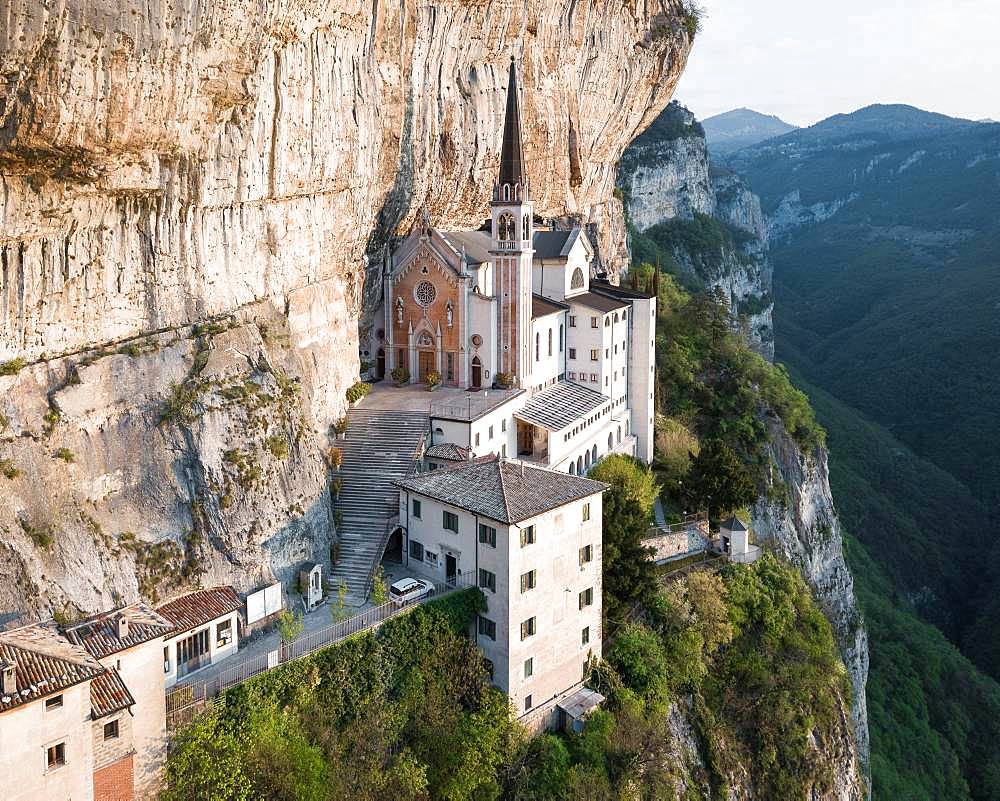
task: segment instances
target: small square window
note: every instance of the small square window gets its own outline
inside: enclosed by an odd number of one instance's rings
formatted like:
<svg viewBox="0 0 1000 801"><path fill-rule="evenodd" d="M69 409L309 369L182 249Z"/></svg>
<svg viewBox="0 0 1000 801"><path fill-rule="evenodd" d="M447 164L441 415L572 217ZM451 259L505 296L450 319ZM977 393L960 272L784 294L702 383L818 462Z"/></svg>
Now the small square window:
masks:
<svg viewBox="0 0 1000 801"><path fill-rule="evenodd" d="M47 769L53 770L66 764L65 742L63 742L47 747L46 751Z"/></svg>
<svg viewBox="0 0 1000 801"><path fill-rule="evenodd" d="M531 570L521 575L520 580L520 591L523 593L536 587L536 570Z"/></svg>
<svg viewBox="0 0 1000 801"><path fill-rule="evenodd" d="M415 518L420 519L422 512L422 502L418 499L412 499L412 513Z"/></svg>
<svg viewBox="0 0 1000 801"><path fill-rule="evenodd" d="M496 576L493 572L480 568L479 573L479 587L490 590L492 592L496 592Z"/></svg>
<svg viewBox="0 0 1000 801"><path fill-rule="evenodd" d="M572 360L576 360L576 348L569 348L568 358Z"/></svg>
<svg viewBox="0 0 1000 801"><path fill-rule="evenodd" d="M421 542L411 540L409 544L409 552L412 559L423 562L424 558L424 547Z"/></svg>
<svg viewBox="0 0 1000 801"><path fill-rule="evenodd" d="M583 504L582 511L582 521L585 522L589 521L591 517L590 502Z"/></svg>
<svg viewBox="0 0 1000 801"><path fill-rule="evenodd" d="M524 706L526 712L531 709L533 705L532 702L532 695L528 694L525 699L525 704Z"/></svg>
<svg viewBox="0 0 1000 801"><path fill-rule="evenodd" d="M592 561L593 557L593 546L589 544L580 549L579 554L579 564L583 565Z"/></svg>
<svg viewBox="0 0 1000 801"><path fill-rule="evenodd" d="M445 510L443 513L443 520L442 525L444 529L458 534L458 518L455 513Z"/></svg>
<svg viewBox="0 0 1000 801"><path fill-rule="evenodd" d="M589 644L590 640L590 630L589 626L583 628L581 634L581 645L585 646Z"/></svg>
<svg viewBox="0 0 1000 801"><path fill-rule="evenodd" d="M47 711L57 709L63 707L63 695L61 694L46 699L45 704L45 708Z"/></svg>
<svg viewBox="0 0 1000 801"><path fill-rule="evenodd" d="M521 627L521 640L524 640L536 633L536 617L532 617L522 622Z"/></svg>
<svg viewBox="0 0 1000 801"><path fill-rule="evenodd" d="M535 526L531 525L521 530L520 539L521 548L522 547L536 543L536 537Z"/></svg>
<svg viewBox="0 0 1000 801"><path fill-rule="evenodd" d="M480 635L484 636L494 641L496 640L496 623L490 619L480 616L479 619L478 630Z"/></svg>
<svg viewBox="0 0 1000 801"><path fill-rule="evenodd" d="M119 736L119 720L115 720L104 724L103 733L104 740L108 740L117 739Z"/></svg>
<svg viewBox="0 0 1000 801"><path fill-rule="evenodd" d="M529 678L533 676L533 658L528 658L524 663L523 670L524 668L524 678Z"/></svg>
<svg viewBox="0 0 1000 801"><path fill-rule="evenodd" d="M596 374L591 373L590 376L590 380L593 384L598 382L598 375Z"/></svg>
<svg viewBox="0 0 1000 801"><path fill-rule="evenodd" d="M593 604L593 588L589 588L579 593L579 609L581 610Z"/></svg>
<svg viewBox="0 0 1000 801"><path fill-rule="evenodd" d="M598 328L599 326L599 318L595 316L591 316L591 327L594 328Z"/></svg>
<svg viewBox="0 0 1000 801"><path fill-rule="evenodd" d="M497 538L496 529L481 523L479 526L479 542L490 546L496 549Z"/></svg>

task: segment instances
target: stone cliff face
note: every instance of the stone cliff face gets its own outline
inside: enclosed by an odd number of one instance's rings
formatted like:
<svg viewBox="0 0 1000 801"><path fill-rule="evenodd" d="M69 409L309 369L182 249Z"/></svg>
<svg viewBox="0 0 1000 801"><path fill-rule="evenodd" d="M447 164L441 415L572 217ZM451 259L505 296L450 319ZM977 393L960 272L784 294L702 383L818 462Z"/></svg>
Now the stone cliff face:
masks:
<svg viewBox="0 0 1000 801"><path fill-rule="evenodd" d="M808 455L804 454L777 419L771 419L769 453L772 465L771 484L768 494L760 498L751 510L753 531L758 542L774 549L785 559L799 568L833 626L854 693L850 711L856 742L856 751L852 757L867 774L870 750L865 689L868 675L869 657L867 634L854 591L853 578L844 559L842 534L829 483L827 452L821 448Z"/></svg>
<svg viewBox="0 0 1000 801"><path fill-rule="evenodd" d="M521 63L525 144L538 214L587 222L602 247L603 266L614 275L624 264L622 208L612 197L615 166L626 144L666 105L691 46L679 0L529 2L515 7L505 0L448 0L397 5L309 0L199 3L11 0L0 33L0 362L0 445L0 614L91 611L196 584L230 581L245 589L289 572L305 558L327 559L333 531L323 459L329 425L344 409L344 390L358 377L358 327L364 324L366 301L380 294L377 266L392 235L406 230L423 204L439 226L477 226L483 218L497 165L509 57Z"/></svg>
<svg viewBox="0 0 1000 801"><path fill-rule="evenodd" d="M772 320L771 267L768 257L768 229L758 199L736 174L711 165L703 130L688 110L673 102L645 133L634 141L623 156L617 183L625 200L627 218L637 231L645 232L657 225L675 220L691 220L697 215L706 215L727 226L735 235L733 243L724 245L721 252L709 261L698 260L685 248L673 248L671 255L685 272L701 281L710 289L717 288L729 302L736 318L741 320L753 348L770 360L774 352Z"/></svg>

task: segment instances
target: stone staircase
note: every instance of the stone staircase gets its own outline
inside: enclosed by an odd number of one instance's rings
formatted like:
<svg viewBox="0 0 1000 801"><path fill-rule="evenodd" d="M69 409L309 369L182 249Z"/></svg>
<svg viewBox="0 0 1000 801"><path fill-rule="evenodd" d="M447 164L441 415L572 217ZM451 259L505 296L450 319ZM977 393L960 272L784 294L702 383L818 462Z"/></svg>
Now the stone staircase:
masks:
<svg viewBox="0 0 1000 801"><path fill-rule="evenodd" d="M404 478L415 469L418 449L429 427L429 416L418 412L371 410L360 407L348 412L349 425L346 439L335 442L343 451L343 463L338 476L343 482L339 497L334 502L334 508L341 510L342 522L338 532L340 544L339 561L331 572L328 585L335 594L342 580L348 587L348 603L358 607L366 601L366 583L372 567L381 560L383 543L389 521L398 516L398 489L392 482Z"/></svg>

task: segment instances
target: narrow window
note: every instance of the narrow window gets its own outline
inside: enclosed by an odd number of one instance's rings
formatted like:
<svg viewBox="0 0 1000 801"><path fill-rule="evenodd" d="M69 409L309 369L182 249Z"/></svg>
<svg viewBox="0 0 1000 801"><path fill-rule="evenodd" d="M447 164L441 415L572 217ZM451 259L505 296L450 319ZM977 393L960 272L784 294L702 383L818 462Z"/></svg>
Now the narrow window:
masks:
<svg viewBox="0 0 1000 801"><path fill-rule="evenodd" d="M442 524L444 529L458 534L458 518L455 513L445 510L443 513L443 520Z"/></svg>
<svg viewBox="0 0 1000 801"><path fill-rule="evenodd" d="M534 544L536 540L535 526L531 525L521 530L520 538L521 548L531 544Z"/></svg>
<svg viewBox="0 0 1000 801"><path fill-rule="evenodd" d="M571 314L568 318L569 322L569 327L576 327L576 316Z"/></svg>
<svg viewBox="0 0 1000 801"><path fill-rule="evenodd" d="M599 349L591 349L590 356L592 361L599 361Z"/></svg>
<svg viewBox="0 0 1000 801"><path fill-rule="evenodd" d="M479 542L490 546L496 549L497 537L496 529L481 523L479 526Z"/></svg>
<svg viewBox="0 0 1000 801"><path fill-rule="evenodd" d="M525 711L529 711L532 707L532 696L530 694L526 696L524 704Z"/></svg>
<svg viewBox="0 0 1000 801"><path fill-rule="evenodd" d="M531 570L521 575L520 580L520 591L523 593L536 587L536 570Z"/></svg>
<svg viewBox="0 0 1000 801"><path fill-rule="evenodd" d="M536 633L536 617L532 617L522 622L521 627L521 640L524 640Z"/></svg>
<svg viewBox="0 0 1000 801"><path fill-rule="evenodd" d="M576 349L574 348L569 348L569 359L574 360L576 359Z"/></svg>
<svg viewBox="0 0 1000 801"><path fill-rule="evenodd" d="M492 592L496 592L496 576L493 572L480 568L479 573L479 584L480 588L488 589Z"/></svg>
<svg viewBox="0 0 1000 801"><path fill-rule="evenodd" d="M539 362L540 356L540 334L536 332L535 341L535 360Z"/></svg>
<svg viewBox="0 0 1000 801"><path fill-rule="evenodd" d="M479 621L478 628L479 634L488 638L494 641L496 640L496 623L490 619L480 616L478 620Z"/></svg>
<svg viewBox="0 0 1000 801"><path fill-rule="evenodd" d="M412 499L412 513L415 518L419 519L421 518L422 508L421 500L417 499Z"/></svg>
<svg viewBox="0 0 1000 801"><path fill-rule="evenodd" d="M501 431L506 433L507 429L507 423L506 418L505 418L501 420Z"/></svg>
<svg viewBox="0 0 1000 801"><path fill-rule="evenodd" d="M475 435L475 445L477 448L480 444L480 434L478 431Z"/></svg>
<svg viewBox="0 0 1000 801"><path fill-rule="evenodd" d="M588 606L592 605L593 601L593 588L589 588L579 593L579 609L581 610Z"/></svg>
<svg viewBox="0 0 1000 801"><path fill-rule="evenodd" d="M547 344L548 356L551 357L553 353L553 330L550 328L548 331Z"/></svg>
<svg viewBox="0 0 1000 801"><path fill-rule="evenodd" d="M583 505L582 510L582 521L585 522L589 521L591 516L590 503L588 502Z"/></svg>
<svg viewBox="0 0 1000 801"><path fill-rule="evenodd" d="M599 318L595 316L591 316L591 327L594 328L598 328L599 326Z"/></svg>
<svg viewBox="0 0 1000 801"><path fill-rule="evenodd" d="M610 325L610 316L605 318L605 322L604 323L605 327L609 327Z"/></svg>
<svg viewBox="0 0 1000 801"><path fill-rule="evenodd" d="M488 429L488 439L492 440L494 437L494 426L490 425Z"/></svg>
<svg viewBox="0 0 1000 801"><path fill-rule="evenodd" d="M104 725L103 730L103 737L105 741L119 738L119 720L114 720Z"/></svg>
<svg viewBox="0 0 1000 801"><path fill-rule="evenodd" d="M586 646L590 641L590 630L589 626L583 628L581 634L581 645Z"/></svg>
<svg viewBox="0 0 1000 801"><path fill-rule="evenodd" d="M524 663L524 677L525 679L529 678L533 676L533 658L528 658Z"/></svg>
<svg viewBox="0 0 1000 801"><path fill-rule="evenodd" d="M170 664L170 651L169 646L164 646L163 651L163 656L164 672L169 674L171 665Z"/></svg>
<svg viewBox="0 0 1000 801"><path fill-rule="evenodd" d="M564 326L560 323L559 332L559 352L562 353L564 349Z"/></svg>

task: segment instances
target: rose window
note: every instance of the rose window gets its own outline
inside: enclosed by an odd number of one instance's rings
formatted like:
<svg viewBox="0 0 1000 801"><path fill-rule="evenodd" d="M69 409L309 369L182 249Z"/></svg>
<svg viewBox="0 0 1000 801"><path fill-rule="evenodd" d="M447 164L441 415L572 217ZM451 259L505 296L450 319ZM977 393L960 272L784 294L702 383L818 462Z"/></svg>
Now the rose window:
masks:
<svg viewBox="0 0 1000 801"><path fill-rule="evenodd" d="M436 298L436 290L433 284L428 281L422 281L415 287L415 298L420 305L426 307L430 305Z"/></svg>

